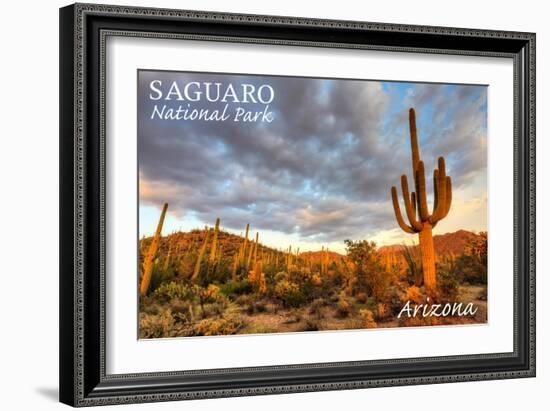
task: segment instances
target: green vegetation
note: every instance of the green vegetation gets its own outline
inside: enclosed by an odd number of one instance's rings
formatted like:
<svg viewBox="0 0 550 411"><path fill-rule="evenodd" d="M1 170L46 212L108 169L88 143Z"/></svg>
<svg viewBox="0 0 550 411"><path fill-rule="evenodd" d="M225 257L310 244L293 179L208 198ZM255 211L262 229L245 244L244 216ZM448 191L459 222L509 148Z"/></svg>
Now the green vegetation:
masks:
<svg viewBox="0 0 550 411"><path fill-rule="evenodd" d="M249 240L249 225L245 227L245 236L239 236L224 231L218 218L214 226L188 232L177 232L167 236L143 238L140 242L141 280L147 263L150 276L146 292L140 296L140 338L307 331L424 325L435 320L397 320L396 316L407 300L423 302L427 295L421 280L422 267L419 246L402 246L395 250L379 249L374 242L345 240L346 252L344 256L325 247L316 252L301 252L293 247L283 250L276 250L261 243L258 232ZM460 299L463 292L475 290L480 301L484 299L487 265L487 233L470 234L461 254L444 256L436 260L438 283L436 300L447 301Z"/></svg>

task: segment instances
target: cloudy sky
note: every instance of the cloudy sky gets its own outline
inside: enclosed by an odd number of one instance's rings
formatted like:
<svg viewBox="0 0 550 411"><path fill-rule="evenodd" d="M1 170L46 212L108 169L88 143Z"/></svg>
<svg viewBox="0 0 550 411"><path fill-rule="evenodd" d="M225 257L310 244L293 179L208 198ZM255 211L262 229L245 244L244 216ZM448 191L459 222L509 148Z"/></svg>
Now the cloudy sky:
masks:
<svg viewBox="0 0 550 411"><path fill-rule="evenodd" d="M219 216L222 227L239 235L248 222L253 233L260 231L260 240L267 245L284 248L291 244L303 250L315 250L324 245L335 251L343 251L343 239L373 239L380 245L411 241L413 237L403 232L397 225L392 208L390 190L392 185L399 186L401 174L407 174L411 185L410 144L408 126L408 108L416 109L421 156L425 163L429 196L433 191L431 175L438 156L445 156L447 172L453 179L453 203L450 213L435 229L436 234L464 229L477 231L486 230L487 90L485 86L239 75L141 71L138 75L138 129L140 216L140 236L153 234L162 204L166 201L169 205L163 233L212 225ZM224 121L150 119L154 105L175 108L179 106L210 110L223 109L225 102L207 102L204 96L197 102L169 100L150 100L152 80L162 81L164 96L173 80L182 86L189 82L222 83L222 91L229 82L239 91L243 83L259 86L266 83L274 89L274 98L267 109L273 113L273 122L236 122L231 118ZM229 99L228 109L231 114L239 107L254 111L265 110L265 104L235 103Z"/></svg>

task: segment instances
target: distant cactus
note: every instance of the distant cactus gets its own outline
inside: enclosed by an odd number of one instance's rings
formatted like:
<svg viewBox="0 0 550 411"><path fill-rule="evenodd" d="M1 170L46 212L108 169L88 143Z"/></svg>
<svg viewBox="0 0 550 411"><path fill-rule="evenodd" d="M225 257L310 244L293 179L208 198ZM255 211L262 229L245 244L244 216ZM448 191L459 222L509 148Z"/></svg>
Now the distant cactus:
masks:
<svg viewBox="0 0 550 411"><path fill-rule="evenodd" d="M243 266L245 262L245 258L248 245L248 243L249 223L246 224L244 241L241 249L239 253L239 260L238 264Z"/></svg>
<svg viewBox="0 0 550 411"><path fill-rule="evenodd" d="M162 210L157 227L156 231L150 246L145 257L143 268L143 273L142 280L140 286L140 295L144 297L147 293L151 280L152 273L156 258L160 239L163 225L168 205L169 204L165 203Z"/></svg>
<svg viewBox="0 0 550 411"><path fill-rule="evenodd" d="M411 234L418 233L422 259L423 279L424 285L428 294L434 294L436 286L435 256L432 233L432 229L442 219L447 216L451 206L452 196L451 178L446 174L444 157L438 157L438 169L434 170L433 176L434 184L434 200L433 211L429 215L427 202L424 164L420 157L418 145L416 126L415 111L411 108L409 112L409 119L413 175L415 183L415 192L409 193L407 175L402 175L401 182L405 209L410 225L407 225L402 216L398 199L397 189L394 185L391 189L392 201L397 222L404 231Z"/></svg>
<svg viewBox="0 0 550 411"><path fill-rule="evenodd" d="M259 235L260 234L256 233L256 239L253 247L253 266L252 264L253 269L249 273L249 282L253 285L255 289L261 293L265 293L266 289L265 277L262 269L263 265L261 261L258 260L258 245Z"/></svg>
<svg viewBox="0 0 550 411"><path fill-rule="evenodd" d="M236 255L233 262L232 269L232 281L237 281L237 271L239 259L239 255ZM242 245L241 248L242 250Z"/></svg>
<svg viewBox="0 0 550 411"><path fill-rule="evenodd" d="M287 253L286 260L287 272L290 268L290 267L293 263L292 247L293 246L289 245L288 251Z"/></svg>
<svg viewBox="0 0 550 411"><path fill-rule="evenodd" d="M165 271L168 270L169 266L170 266L172 250L173 246L173 242L169 242L169 244L167 256L164 262L163 270Z"/></svg>
<svg viewBox="0 0 550 411"><path fill-rule="evenodd" d="M211 249L209 257L209 263L211 264L216 262L216 260L218 249L218 236L219 232L220 218L217 218L216 220L214 232L212 242Z"/></svg>
<svg viewBox="0 0 550 411"><path fill-rule="evenodd" d="M252 258L254 254L255 245L253 244L250 248L247 261L245 267L246 270L249 270L252 262Z"/></svg>
<svg viewBox="0 0 550 411"><path fill-rule="evenodd" d="M209 228L205 228L205 233L203 243L200 249L197 259L192 277L192 281L196 283L197 282L198 282L202 260L206 251L210 230L207 229Z"/></svg>

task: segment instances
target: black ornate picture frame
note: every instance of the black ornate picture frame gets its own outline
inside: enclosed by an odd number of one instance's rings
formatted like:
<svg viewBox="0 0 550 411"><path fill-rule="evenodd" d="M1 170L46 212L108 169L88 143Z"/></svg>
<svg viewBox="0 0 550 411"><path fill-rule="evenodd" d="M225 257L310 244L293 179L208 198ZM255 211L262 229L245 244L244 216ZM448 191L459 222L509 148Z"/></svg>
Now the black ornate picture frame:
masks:
<svg viewBox="0 0 550 411"><path fill-rule="evenodd" d="M74 4L60 10L60 321L60 401L73 406L85 406L316 391L528 377L535 377L535 34L531 33L312 19L83 4ZM514 220L508 222L514 226L514 336L513 352L399 359L385 359L270 366L109 375L105 367L106 345L105 262L106 256L105 233L110 218L105 211L105 159L109 154L105 149L105 86L105 40L111 36L161 38L293 46L391 51L453 56L458 55L506 58L513 61L514 79L513 123L514 159Z"/></svg>

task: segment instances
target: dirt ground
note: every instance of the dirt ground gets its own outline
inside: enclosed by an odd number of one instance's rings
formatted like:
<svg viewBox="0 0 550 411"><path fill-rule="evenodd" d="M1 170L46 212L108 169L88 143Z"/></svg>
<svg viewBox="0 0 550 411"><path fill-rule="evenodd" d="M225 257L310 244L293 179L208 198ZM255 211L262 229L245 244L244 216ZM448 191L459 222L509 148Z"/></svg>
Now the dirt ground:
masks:
<svg viewBox="0 0 550 411"><path fill-rule="evenodd" d="M318 313L312 314L309 306L296 309L281 309L272 304L267 304L265 312L250 314L243 311L242 316L247 324L239 333L261 333L306 331L339 330L365 328L359 310L368 308L366 304L355 302L351 313L347 316L341 316L335 307L331 306L322 307ZM487 301L479 298L484 294L485 286L461 286L457 303L461 302L465 304L472 302L478 309L474 317L447 317L440 325L467 324L478 324L487 322ZM386 328L423 325L430 325L413 323L409 324L401 322L396 318L390 318L377 321L377 328Z"/></svg>

